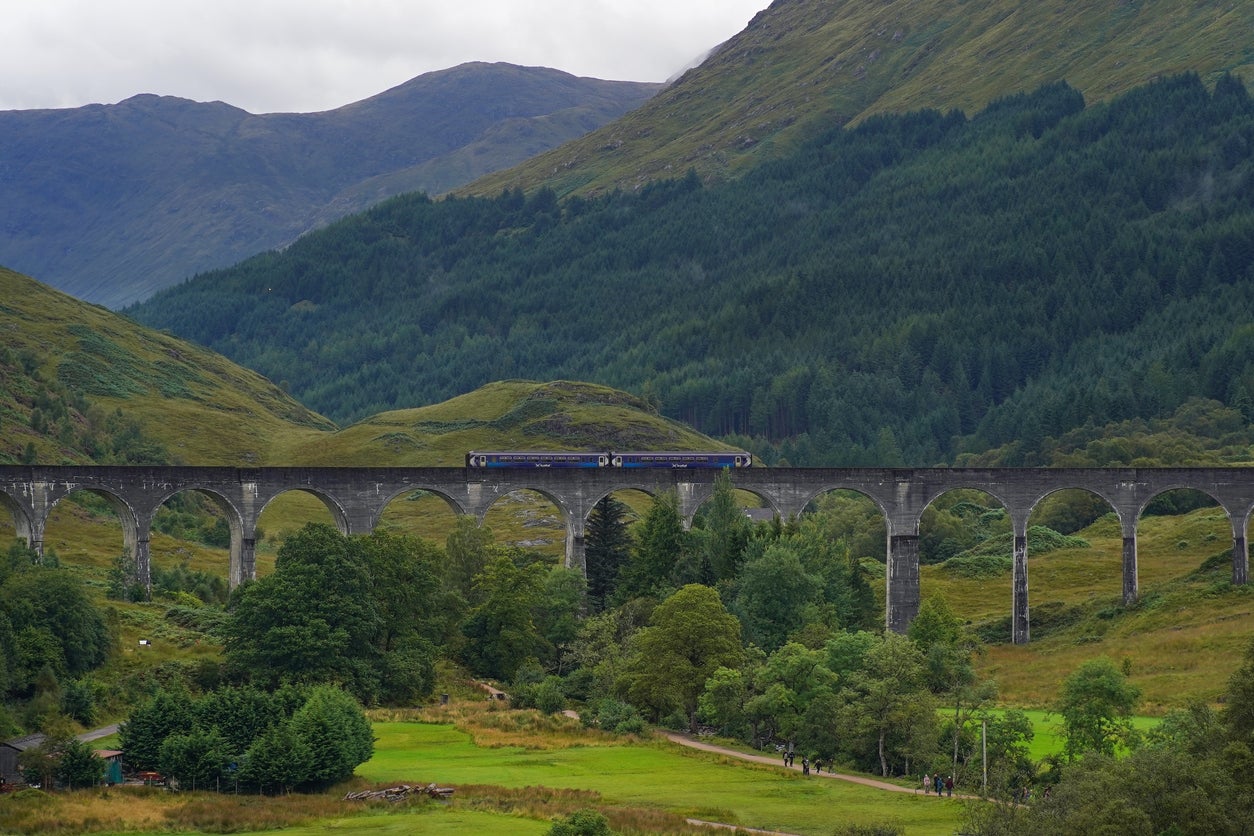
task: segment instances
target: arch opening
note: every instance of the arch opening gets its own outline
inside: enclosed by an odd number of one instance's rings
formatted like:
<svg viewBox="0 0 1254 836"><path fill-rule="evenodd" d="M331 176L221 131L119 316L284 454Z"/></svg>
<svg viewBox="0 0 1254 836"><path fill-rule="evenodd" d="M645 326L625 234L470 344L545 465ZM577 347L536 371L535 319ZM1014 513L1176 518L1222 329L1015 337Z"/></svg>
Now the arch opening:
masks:
<svg viewBox="0 0 1254 836"><path fill-rule="evenodd" d="M1077 642L1094 641L1109 622L1104 616L1120 603L1122 534L1120 518L1108 500L1087 489L1069 488L1049 493L1035 504L1027 520L1027 549L1032 595L1032 639L1044 639L1060 630L1080 628Z"/></svg>
<svg viewBox="0 0 1254 836"><path fill-rule="evenodd" d="M137 522L132 511L121 498L107 491L91 488L75 489L56 501L49 510L43 529L43 561L71 565L82 571L85 577L105 588L111 597L128 597L127 588L139 584L140 589L130 591L140 599L146 597L147 556L138 554Z"/></svg>
<svg viewBox="0 0 1254 836"><path fill-rule="evenodd" d="M455 504L447 497L435 491L424 489L416 489L404 492L389 500L380 514L376 529L409 535L443 546L451 532L455 529L459 512Z"/></svg>
<svg viewBox="0 0 1254 836"><path fill-rule="evenodd" d="M502 546L521 549L535 554L550 562L561 563L566 556L566 524L563 509L549 496L540 491L532 489L521 489L507 493L495 500L483 515L482 525L492 531L494 542Z"/></svg>
<svg viewBox="0 0 1254 836"><path fill-rule="evenodd" d="M5 545L17 540L22 540L29 547L32 534L32 526L23 509L6 493L0 490L0 543Z"/></svg>
<svg viewBox="0 0 1254 836"><path fill-rule="evenodd" d="M342 512L328 496L306 489L294 488L278 493L267 502L258 517L254 534L255 546L255 573L258 578L272 573L277 552L284 540L309 523L321 523L333 526L343 533L348 529Z"/></svg>
<svg viewBox="0 0 1254 836"><path fill-rule="evenodd" d="M841 630L877 630L885 623L886 519L880 507L863 492L836 488L813 496L797 519L759 521L757 532L743 559L735 602L751 639L769 653L791 640L816 649Z"/></svg>
<svg viewBox="0 0 1254 836"><path fill-rule="evenodd" d="M167 497L155 512L151 525L149 544L152 597L182 600L188 594L201 603L225 605L231 588L241 577L242 522L238 512L220 495L204 489L190 488Z"/></svg>
<svg viewBox="0 0 1254 836"><path fill-rule="evenodd" d="M988 492L970 488L953 488L933 498L920 516L919 527L920 599L939 597L957 617L986 641L1011 641L1015 538L1011 516L1004 503Z"/></svg>
<svg viewBox="0 0 1254 836"><path fill-rule="evenodd" d="M1206 584L1232 580L1233 526L1225 510L1206 492L1189 488L1175 488L1155 494L1142 508L1136 524L1136 565L1139 597L1164 594L1167 586L1196 580Z"/></svg>

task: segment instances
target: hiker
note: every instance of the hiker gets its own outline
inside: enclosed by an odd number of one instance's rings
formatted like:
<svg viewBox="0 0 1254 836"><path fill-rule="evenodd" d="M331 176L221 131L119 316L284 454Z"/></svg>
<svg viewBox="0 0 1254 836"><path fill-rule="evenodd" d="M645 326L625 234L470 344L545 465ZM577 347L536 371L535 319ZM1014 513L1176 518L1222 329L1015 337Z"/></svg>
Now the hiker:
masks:
<svg viewBox="0 0 1254 836"><path fill-rule="evenodd" d="M930 774L925 773L922 779L923 790L925 794L929 794L930 792L932 781Z"/></svg>
<svg viewBox="0 0 1254 836"><path fill-rule="evenodd" d="M943 787L943 780L940 773L935 774L933 782L935 791L937 796L941 798Z"/></svg>
<svg viewBox="0 0 1254 836"><path fill-rule="evenodd" d="M952 774L946 778L944 783L946 791L947 796L951 797L952 795L954 782L953 781Z"/></svg>

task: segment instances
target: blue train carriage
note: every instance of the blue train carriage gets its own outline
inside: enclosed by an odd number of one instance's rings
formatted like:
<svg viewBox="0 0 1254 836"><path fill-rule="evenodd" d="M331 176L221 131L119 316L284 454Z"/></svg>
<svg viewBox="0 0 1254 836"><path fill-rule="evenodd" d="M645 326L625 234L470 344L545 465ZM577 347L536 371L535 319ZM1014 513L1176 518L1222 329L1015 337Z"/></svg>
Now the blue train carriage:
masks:
<svg viewBox="0 0 1254 836"><path fill-rule="evenodd" d="M621 452L615 451L610 453L611 466L626 468L733 468L750 467L753 459L749 453L737 451L701 452L658 452L654 451L634 452Z"/></svg>
<svg viewBox="0 0 1254 836"><path fill-rule="evenodd" d="M466 453L466 467L471 468L581 468L604 467L609 466L609 454L603 451L590 452L568 451L473 451Z"/></svg>

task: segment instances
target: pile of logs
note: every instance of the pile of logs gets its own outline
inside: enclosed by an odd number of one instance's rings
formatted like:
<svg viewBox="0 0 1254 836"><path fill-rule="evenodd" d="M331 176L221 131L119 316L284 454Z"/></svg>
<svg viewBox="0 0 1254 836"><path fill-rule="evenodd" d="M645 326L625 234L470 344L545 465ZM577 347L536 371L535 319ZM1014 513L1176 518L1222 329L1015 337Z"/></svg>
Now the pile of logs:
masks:
<svg viewBox="0 0 1254 836"><path fill-rule="evenodd" d="M391 802L401 801L414 795L425 795L432 798L446 800L452 797L455 788L447 787L440 787L432 783L422 787L402 784L392 787L376 790L368 790L348 793L343 800L383 800Z"/></svg>

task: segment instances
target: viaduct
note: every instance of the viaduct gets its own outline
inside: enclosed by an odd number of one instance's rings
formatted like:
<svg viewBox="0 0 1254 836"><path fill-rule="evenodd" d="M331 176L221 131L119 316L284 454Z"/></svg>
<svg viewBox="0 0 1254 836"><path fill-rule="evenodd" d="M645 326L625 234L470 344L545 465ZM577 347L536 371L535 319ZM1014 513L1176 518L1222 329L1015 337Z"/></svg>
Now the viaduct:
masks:
<svg viewBox="0 0 1254 836"><path fill-rule="evenodd" d="M18 537L41 554L47 517L56 503L77 490L102 495L118 512L128 553L134 556L141 581L150 580L149 532L155 513L164 502L183 491L198 491L219 505L231 530L229 579L232 586L255 577L255 532L259 516L269 502L284 492L298 489L321 499L344 534L371 533L386 506L394 499L420 489L441 497L455 513L481 519L496 501L512 491L533 489L560 509L566 527L566 564L584 570L584 524L596 503L614 491L639 490L652 495L675 489L683 517L690 522L700 506L712 496L717 469L527 469L280 467L267 468L80 466L0 466L0 505L12 516ZM919 529L922 512L941 494L960 487L985 491L1003 504L1013 525L1012 636L1015 644L1029 641L1027 522L1032 509L1049 494L1066 489L1084 489L1107 501L1118 517L1122 532L1122 594L1125 605L1138 598L1137 527L1142 509L1158 494L1175 489L1195 489L1212 497L1228 516L1232 534L1232 583L1248 582L1247 526L1254 508L1254 468L968 469L875 469L751 468L731 471L734 487L754 493L782 518L800 514L812 500L826 492L843 489L859 492L875 503L885 518L887 531L886 628L902 633L920 608Z"/></svg>

